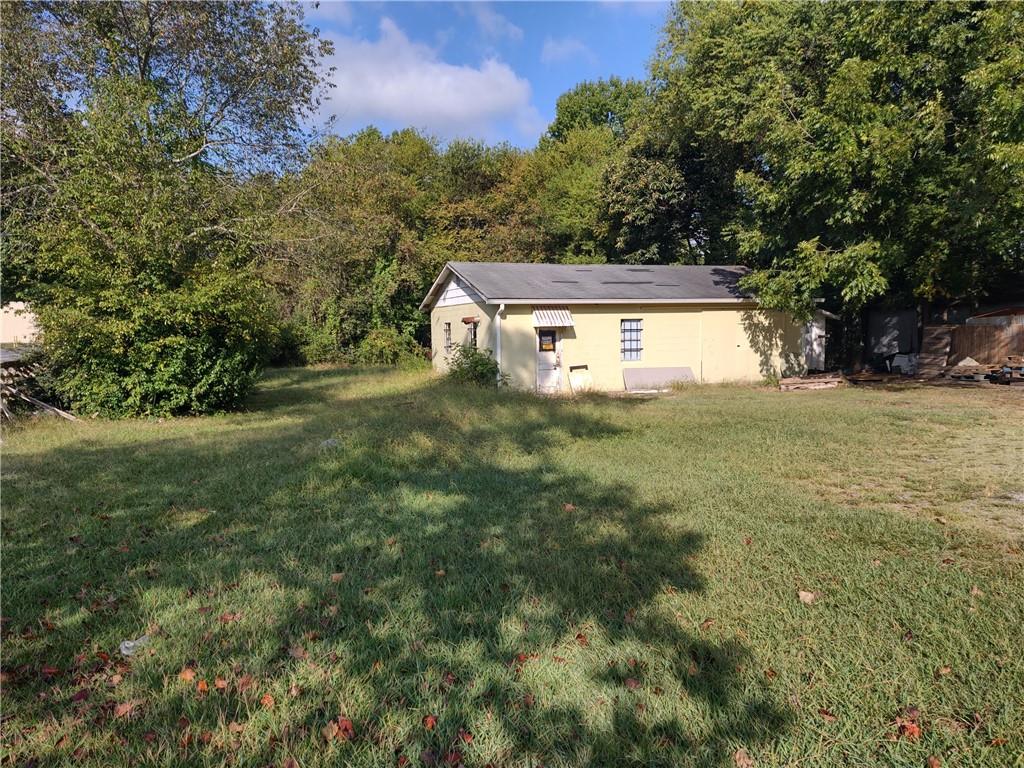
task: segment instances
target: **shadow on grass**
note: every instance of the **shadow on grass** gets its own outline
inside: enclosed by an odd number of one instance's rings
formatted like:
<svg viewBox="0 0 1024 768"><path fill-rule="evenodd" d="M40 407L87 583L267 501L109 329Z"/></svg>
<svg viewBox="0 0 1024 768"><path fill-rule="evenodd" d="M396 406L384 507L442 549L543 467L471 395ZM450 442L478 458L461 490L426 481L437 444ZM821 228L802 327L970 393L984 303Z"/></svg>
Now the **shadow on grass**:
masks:
<svg viewBox="0 0 1024 768"><path fill-rule="evenodd" d="M335 371L278 372L253 402L254 417L266 416L285 401L302 419L255 419L246 429L115 446L75 445L17 459L15 479L48 476L79 502L79 511L52 518L45 485L5 488L16 520L4 530L4 576L6 711L16 713L5 728L4 745L16 756L68 754L82 744L81 759L99 762L157 754L174 760L239 758L261 764L295 754L301 763L393 764L403 755L420 764L728 765L736 748L771 741L787 723L783 710L741 687L736 674L750 655L739 641L713 642L679 621L672 604L704 589L704 577L689 564L702 545L699 534L678 528L679 510L645 507L631 486L572 467L574 442L615 440L622 431L586 408L514 394L454 389L435 381L384 396L360 397L344 389L359 378ZM119 720L113 710L116 693L100 691L81 703L69 699L78 688L101 688L111 669L93 653L153 621L161 626L153 655L130 663L133 690L142 693L138 712ZM233 680L228 693L199 698L175 677L186 663L211 679L219 668ZM355 742L327 746L319 729L340 713L355 722ZM189 733L213 732L211 739L183 744L178 720L186 712ZM57 663L66 671L57 682L40 678L42 666ZM69 716L87 730L58 742ZM253 691L238 691L236 679L245 672L257 678ZM282 702L270 711L256 703L265 690ZM55 632L40 630L38 620L45 615L60 617ZM248 723L243 736L223 735L231 720ZM239 621L218 622L222 610L243 613ZM421 725L426 715L437 716L436 728ZM285 693L297 680L302 692Z"/></svg>

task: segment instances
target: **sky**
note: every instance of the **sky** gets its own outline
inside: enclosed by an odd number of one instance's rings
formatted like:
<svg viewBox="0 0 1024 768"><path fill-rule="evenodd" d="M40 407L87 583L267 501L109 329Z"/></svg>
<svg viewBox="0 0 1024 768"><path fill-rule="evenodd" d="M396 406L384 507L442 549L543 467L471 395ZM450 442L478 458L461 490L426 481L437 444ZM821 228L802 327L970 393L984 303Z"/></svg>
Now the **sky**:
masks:
<svg viewBox="0 0 1024 768"><path fill-rule="evenodd" d="M523 148L533 147L552 119L557 97L579 82L612 76L644 78L669 7L665 2L369 2L327 1L306 6L307 21L335 44L335 52L327 63L335 68L329 98L321 112L321 120L334 116L333 132L344 135L372 124L385 131L411 126L445 141L455 138L476 138L492 143L504 141Z"/></svg>

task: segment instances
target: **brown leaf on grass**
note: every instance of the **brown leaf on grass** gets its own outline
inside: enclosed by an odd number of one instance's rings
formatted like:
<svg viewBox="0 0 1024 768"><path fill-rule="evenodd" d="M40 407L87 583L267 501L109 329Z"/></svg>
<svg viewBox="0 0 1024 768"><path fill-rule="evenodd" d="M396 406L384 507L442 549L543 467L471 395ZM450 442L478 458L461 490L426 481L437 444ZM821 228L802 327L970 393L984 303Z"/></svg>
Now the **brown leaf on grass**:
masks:
<svg viewBox="0 0 1024 768"><path fill-rule="evenodd" d="M273 697L270 693L266 693L261 697L260 702L263 707L268 710L274 708L275 701Z"/></svg>
<svg viewBox="0 0 1024 768"><path fill-rule="evenodd" d="M753 768L755 764L753 759L749 755L745 748L739 748L733 755L733 761L736 768Z"/></svg>
<svg viewBox="0 0 1024 768"><path fill-rule="evenodd" d="M140 702L134 699L128 701L116 704L114 711L114 718L129 718L134 714L138 707Z"/></svg>
<svg viewBox="0 0 1024 768"><path fill-rule="evenodd" d="M404 754L400 754L397 759L397 764L398 768L404 768L409 765L410 761L408 757Z"/></svg>
<svg viewBox="0 0 1024 768"><path fill-rule="evenodd" d="M989 746L996 747L1000 747L1005 745L1009 742L1006 738L1002 737L997 737L992 739L988 742Z"/></svg>
<svg viewBox="0 0 1024 768"><path fill-rule="evenodd" d="M195 670L190 667L184 667L179 674L179 678L181 681L190 683L194 681L196 674Z"/></svg>
<svg viewBox="0 0 1024 768"><path fill-rule="evenodd" d="M452 750L445 755L444 760L445 764L452 766L457 766L461 765L463 761L463 754L457 750Z"/></svg>
<svg viewBox="0 0 1024 768"><path fill-rule="evenodd" d="M939 667L936 671L936 678L949 675L952 671L951 666L946 665Z"/></svg>
<svg viewBox="0 0 1024 768"><path fill-rule="evenodd" d="M586 635L582 633L577 633L576 638L577 643L582 647L586 647L589 645L589 641Z"/></svg>
<svg viewBox="0 0 1024 768"><path fill-rule="evenodd" d="M210 730L206 730L201 733L199 737L200 742L205 745L210 743L213 738L213 734Z"/></svg>
<svg viewBox="0 0 1024 768"><path fill-rule="evenodd" d="M205 694L208 690L209 687L207 681L204 679L200 679L196 684L196 689L199 694Z"/></svg>
<svg viewBox="0 0 1024 768"><path fill-rule="evenodd" d="M633 625L635 622L635 609L630 609L625 612L624 617L624 622L628 625Z"/></svg>
<svg viewBox="0 0 1024 768"><path fill-rule="evenodd" d="M248 690L253 686L255 681L252 675L246 674L239 678L236 682L236 687L239 693L243 693Z"/></svg>
<svg viewBox="0 0 1024 768"><path fill-rule="evenodd" d="M296 684L292 683L289 688L289 695L294 698L300 696L302 691L300 687Z"/></svg>
<svg viewBox="0 0 1024 768"><path fill-rule="evenodd" d="M213 609L212 606L201 606L198 608L198 612L203 615L211 613Z"/></svg>
<svg viewBox="0 0 1024 768"><path fill-rule="evenodd" d="M227 688L228 684L226 679L221 677L216 677L215 680L214 687L219 691L223 691Z"/></svg>
<svg viewBox="0 0 1024 768"><path fill-rule="evenodd" d="M535 703L535 695L528 693L523 696L523 705L528 709L533 707Z"/></svg>
<svg viewBox="0 0 1024 768"><path fill-rule="evenodd" d="M349 741L354 740L355 736L354 724L350 719L340 716L337 718L338 732L338 736L344 740Z"/></svg>
<svg viewBox="0 0 1024 768"><path fill-rule="evenodd" d="M288 655L293 658L298 659L304 659L308 657L308 653L301 645L297 645L297 644L290 647L288 651Z"/></svg>
<svg viewBox="0 0 1024 768"><path fill-rule="evenodd" d="M564 512L568 513L572 513L576 511L576 506L571 503L564 503L562 506Z"/></svg>
<svg viewBox="0 0 1024 768"><path fill-rule="evenodd" d="M332 720L320 729L321 734L328 743L332 742L338 736L338 725L336 721Z"/></svg>
<svg viewBox="0 0 1024 768"><path fill-rule="evenodd" d="M976 597L984 596L984 592L980 588L973 584L970 591L971 596Z"/></svg>
<svg viewBox="0 0 1024 768"><path fill-rule="evenodd" d="M145 742L150 744L156 741L158 735L153 731L148 731L143 734L143 739Z"/></svg>
<svg viewBox="0 0 1024 768"><path fill-rule="evenodd" d="M702 631L706 630L715 624L715 619L711 618L706 618L699 626Z"/></svg>
<svg viewBox="0 0 1024 768"><path fill-rule="evenodd" d="M110 679L110 684L115 687L121 683L123 679L122 675L118 673L113 674Z"/></svg>
<svg viewBox="0 0 1024 768"><path fill-rule="evenodd" d="M41 669L41 675L48 678L58 676L61 674L61 669L54 666L44 665Z"/></svg>
<svg viewBox="0 0 1024 768"><path fill-rule="evenodd" d="M225 624L237 621L241 618L241 613L237 612L223 612L218 618L221 623Z"/></svg>
<svg viewBox="0 0 1024 768"><path fill-rule="evenodd" d="M641 688L641 683L635 678L630 677L625 679L624 683L627 688L631 690L635 690Z"/></svg>
<svg viewBox="0 0 1024 768"><path fill-rule="evenodd" d="M744 545L748 546L752 545L753 539L749 536L745 536L743 540Z"/></svg>
<svg viewBox="0 0 1024 768"><path fill-rule="evenodd" d="M70 699L74 702L79 702L84 700L88 698L90 693L89 689L86 688L82 688L75 693Z"/></svg>
<svg viewBox="0 0 1024 768"><path fill-rule="evenodd" d="M934 755L930 755L926 761L926 768L941 768L942 762L940 758Z"/></svg>
<svg viewBox="0 0 1024 768"><path fill-rule="evenodd" d="M471 732L460 728L458 732L458 738L467 744L471 744L474 738Z"/></svg>
<svg viewBox="0 0 1024 768"><path fill-rule="evenodd" d="M330 579L332 583L338 583L342 581L344 577L344 573L340 572L335 572L331 574Z"/></svg>
<svg viewBox="0 0 1024 768"><path fill-rule="evenodd" d="M439 569L435 571L435 577L440 578L444 578L446 575L446 571L443 569Z"/></svg>
<svg viewBox="0 0 1024 768"><path fill-rule="evenodd" d="M764 673L766 678L770 680L776 678L777 674L775 670L771 668L767 668Z"/></svg>
<svg viewBox="0 0 1024 768"><path fill-rule="evenodd" d="M920 739L921 733L920 727L917 723L910 720L905 720L901 718L897 718L897 726L898 736L902 737L910 741L916 741Z"/></svg>
<svg viewBox="0 0 1024 768"><path fill-rule="evenodd" d="M837 716L827 708L818 708L818 714L827 722L834 722L837 720Z"/></svg>
<svg viewBox="0 0 1024 768"><path fill-rule="evenodd" d="M282 768L299 768L299 765L296 759L292 757L287 757L282 765Z"/></svg>
<svg viewBox="0 0 1024 768"><path fill-rule="evenodd" d="M808 605L812 604L819 598L819 593L810 591L798 590L798 597L801 603Z"/></svg>
<svg viewBox="0 0 1024 768"><path fill-rule="evenodd" d="M228 725L229 732L236 735L242 733L244 730L244 725L232 720Z"/></svg>
<svg viewBox="0 0 1024 768"><path fill-rule="evenodd" d="M427 714L422 720L423 725L426 730L431 731L436 727L437 721L437 717L431 714Z"/></svg>

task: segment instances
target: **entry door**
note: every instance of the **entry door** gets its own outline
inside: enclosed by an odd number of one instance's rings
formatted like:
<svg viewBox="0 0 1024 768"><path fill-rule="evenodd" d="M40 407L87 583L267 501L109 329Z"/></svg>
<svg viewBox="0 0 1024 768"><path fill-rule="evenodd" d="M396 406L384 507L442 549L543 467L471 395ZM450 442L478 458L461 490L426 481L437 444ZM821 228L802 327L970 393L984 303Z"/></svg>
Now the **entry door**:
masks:
<svg viewBox="0 0 1024 768"><path fill-rule="evenodd" d="M560 355L558 349L558 332L554 329L537 329L537 392L558 392L561 387L561 380Z"/></svg>

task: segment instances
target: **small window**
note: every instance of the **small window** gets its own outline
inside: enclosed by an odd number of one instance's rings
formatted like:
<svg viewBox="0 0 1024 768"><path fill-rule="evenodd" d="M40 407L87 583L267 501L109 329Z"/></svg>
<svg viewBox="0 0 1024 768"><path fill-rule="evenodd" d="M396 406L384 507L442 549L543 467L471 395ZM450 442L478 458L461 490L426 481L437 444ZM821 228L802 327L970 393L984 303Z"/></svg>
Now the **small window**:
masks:
<svg viewBox="0 0 1024 768"><path fill-rule="evenodd" d="M473 348L478 348L478 330L479 322L472 322L469 327L469 332L468 334L470 343Z"/></svg>
<svg viewBox="0 0 1024 768"><path fill-rule="evenodd" d="M443 326L444 338L444 349L446 353L450 353L452 348L451 323L446 321Z"/></svg>
<svg viewBox="0 0 1024 768"><path fill-rule="evenodd" d="M554 352L556 343L556 334L554 330L540 330L538 333L538 349L542 352Z"/></svg>
<svg viewBox="0 0 1024 768"><path fill-rule="evenodd" d="M637 361L641 360L642 348L642 319L624 319L620 321L620 339L621 361Z"/></svg>

